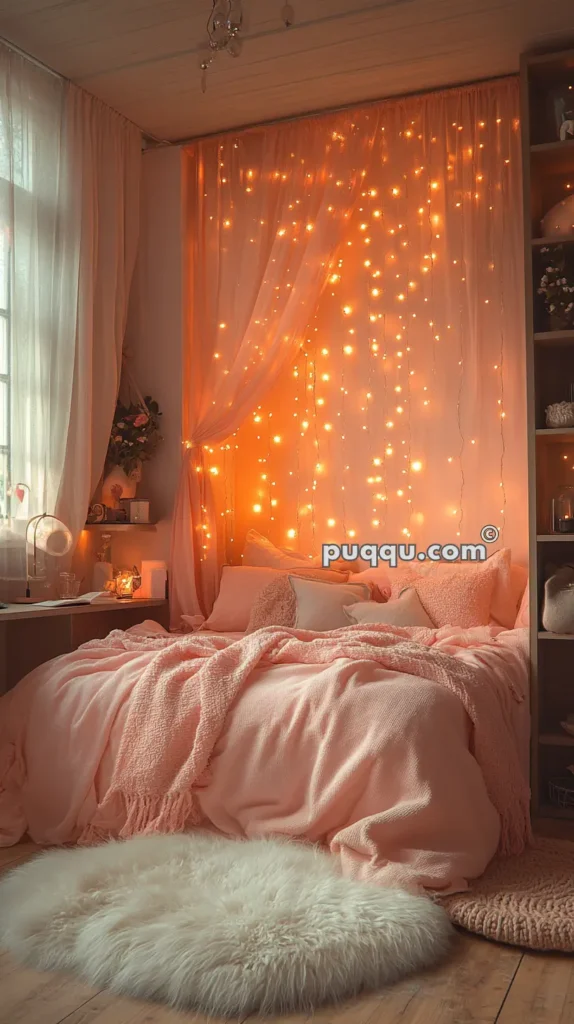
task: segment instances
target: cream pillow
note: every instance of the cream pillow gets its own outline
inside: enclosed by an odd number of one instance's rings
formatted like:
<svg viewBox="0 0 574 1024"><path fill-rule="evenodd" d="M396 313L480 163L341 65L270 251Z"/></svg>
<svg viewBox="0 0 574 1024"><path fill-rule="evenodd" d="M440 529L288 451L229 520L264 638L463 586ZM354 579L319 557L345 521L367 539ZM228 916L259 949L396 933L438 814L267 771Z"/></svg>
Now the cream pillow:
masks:
<svg viewBox="0 0 574 1024"><path fill-rule="evenodd" d="M424 609L418 596L414 589L407 589L401 593L400 598L382 604L370 601L357 603L343 608L350 624L387 624L401 627L416 626L435 628L434 624Z"/></svg>
<svg viewBox="0 0 574 1024"><path fill-rule="evenodd" d="M321 582L290 575L289 579L295 595L296 605L295 627L320 632L341 628L349 624L344 609L346 605L369 600L372 589L366 584L347 583L343 584Z"/></svg>
<svg viewBox="0 0 574 1024"><path fill-rule="evenodd" d="M297 606L295 595L289 579L289 573L281 572L257 596L252 606L247 631L249 633L268 626L282 626L293 627L295 623ZM342 584L347 582L349 574L341 572L318 568L301 568L293 571L293 575L316 579L322 582L329 582Z"/></svg>

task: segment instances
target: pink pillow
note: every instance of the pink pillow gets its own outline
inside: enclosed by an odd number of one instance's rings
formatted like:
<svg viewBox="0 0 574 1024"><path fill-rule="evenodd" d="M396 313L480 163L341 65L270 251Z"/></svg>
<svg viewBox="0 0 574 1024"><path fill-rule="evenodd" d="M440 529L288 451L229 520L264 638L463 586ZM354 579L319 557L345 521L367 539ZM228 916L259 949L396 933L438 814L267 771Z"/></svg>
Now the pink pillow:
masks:
<svg viewBox="0 0 574 1024"><path fill-rule="evenodd" d="M257 596L268 583L279 575L279 570L267 567L224 566L218 595L209 618L203 624L202 629L226 632L246 631L252 606Z"/></svg>
<svg viewBox="0 0 574 1024"><path fill-rule="evenodd" d="M321 555L311 557L290 549L276 547L269 539L251 528L246 536L242 557L242 565L247 566L270 567L280 569L296 569L302 567L322 568L322 559ZM330 570L345 572L355 572L360 560L351 561L339 559L329 565Z"/></svg>
<svg viewBox="0 0 574 1024"><path fill-rule="evenodd" d="M251 528L246 536L243 552L243 567L268 567L278 569L292 569L304 566L313 566L313 560L304 555L294 551L283 550L277 547L270 541Z"/></svg>
<svg viewBox="0 0 574 1024"><path fill-rule="evenodd" d="M528 627L530 623L529 614L529 585L528 582L524 591L514 626L515 628Z"/></svg>
<svg viewBox="0 0 574 1024"><path fill-rule="evenodd" d="M469 628L489 623L492 600L498 577L499 565L493 558L485 562L463 567L472 571L461 571L461 566L450 563L438 563L425 573L421 573L412 568L397 570L392 579L392 597L396 599L407 586L415 589L425 610L437 628L448 625Z"/></svg>
<svg viewBox="0 0 574 1024"><path fill-rule="evenodd" d="M201 629L224 632L243 632L247 630L253 606L257 598L270 582L283 577L287 578L289 570L268 567L234 566L223 566L219 592L209 618L202 624ZM346 574L314 569L310 567L297 569L296 575L303 575L320 573L320 579L332 579L337 582L344 582L347 578Z"/></svg>

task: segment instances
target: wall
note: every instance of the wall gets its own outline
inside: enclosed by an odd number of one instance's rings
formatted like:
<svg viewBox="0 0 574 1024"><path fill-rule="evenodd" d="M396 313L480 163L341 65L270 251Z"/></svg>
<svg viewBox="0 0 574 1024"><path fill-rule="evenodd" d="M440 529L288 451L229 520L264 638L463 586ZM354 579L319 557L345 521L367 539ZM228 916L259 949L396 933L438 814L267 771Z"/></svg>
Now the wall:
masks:
<svg viewBox="0 0 574 1024"><path fill-rule="evenodd" d="M178 481L181 456L181 401L182 345L184 321L184 276L183 211L185 199L183 167L185 158L182 149L174 148L146 151L143 161L142 200L139 250L130 300L125 344L131 371L142 393L153 395L162 410L161 430L164 439L153 460L144 466L143 480L138 488L138 497L149 497L151 504L151 518L159 523L155 530L137 529L113 532L112 551L115 566L140 565L142 558L161 559L167 562L169 556L172 509Z"/></svg>

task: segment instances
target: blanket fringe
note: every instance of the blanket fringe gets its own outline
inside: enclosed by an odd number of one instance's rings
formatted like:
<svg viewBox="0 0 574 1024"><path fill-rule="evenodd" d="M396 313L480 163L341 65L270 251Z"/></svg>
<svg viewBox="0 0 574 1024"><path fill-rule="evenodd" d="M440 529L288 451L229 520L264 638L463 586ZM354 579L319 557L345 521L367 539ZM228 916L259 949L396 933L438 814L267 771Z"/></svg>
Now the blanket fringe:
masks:
<svg viewBox="0 0 574 1024"><path fill-rule="evenodd" d="M189 791L183 793L167 794L163 797L141 796L123 796L126 810L126 821L120 832L120 838L127 838L135 835L168 834L183 832L188 824L195 824L197 816L192 795Z"/></svg>

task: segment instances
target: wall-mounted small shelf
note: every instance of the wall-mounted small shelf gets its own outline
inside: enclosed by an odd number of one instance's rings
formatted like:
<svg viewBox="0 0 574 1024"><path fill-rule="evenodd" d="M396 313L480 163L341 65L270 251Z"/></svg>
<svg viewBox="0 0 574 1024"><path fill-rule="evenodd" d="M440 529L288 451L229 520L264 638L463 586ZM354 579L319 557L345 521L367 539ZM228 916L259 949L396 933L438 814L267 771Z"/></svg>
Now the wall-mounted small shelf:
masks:
<svg viewBox="0 0 574 1024"><path fill-rule="evenodd" d="M143 530L156 530L157 523L103 523L86 523L83 529L96 529L118 531L123 531L136 529Z"/></svg>

